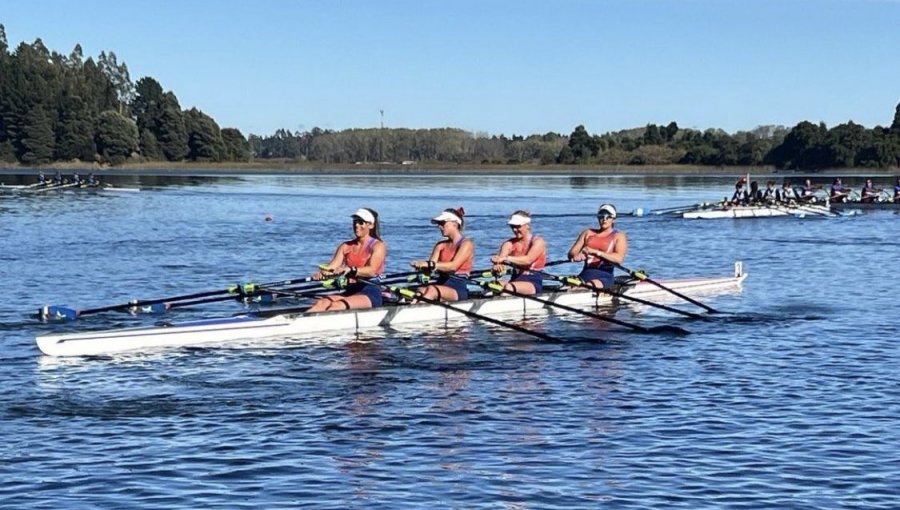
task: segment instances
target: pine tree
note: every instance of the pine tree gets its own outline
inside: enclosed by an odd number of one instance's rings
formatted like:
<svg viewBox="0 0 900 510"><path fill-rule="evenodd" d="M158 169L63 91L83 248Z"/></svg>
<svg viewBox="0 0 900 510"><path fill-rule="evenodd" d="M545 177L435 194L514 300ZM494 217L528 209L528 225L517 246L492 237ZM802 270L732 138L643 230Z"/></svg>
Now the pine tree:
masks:
<svg viewBox="0 0 900 510"><path fill-rule="evenodd" d="M49 115L43 108L35 107L25 116L22 134L20 141L21 152L18 158L22 163L28 165L37 165L49 163L53 160L54 144L54 135Z"/></svg>
<svg viewBox="0 0 900 510"><path fill-rule="evenodd" d="M96 138L97 148L104 161L114 165L124 163L138 148L138 134L136 125L132 120L125 117L113 110L108 110L100 114L97 124Z"/></svg>

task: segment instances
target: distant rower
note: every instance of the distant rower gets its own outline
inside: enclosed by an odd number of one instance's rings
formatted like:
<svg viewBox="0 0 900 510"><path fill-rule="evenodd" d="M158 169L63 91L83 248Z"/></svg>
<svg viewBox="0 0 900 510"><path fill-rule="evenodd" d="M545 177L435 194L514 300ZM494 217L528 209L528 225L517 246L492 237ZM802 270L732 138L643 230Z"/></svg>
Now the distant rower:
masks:
<svg viewBox="0 0 900 510"><path fill-rule="evenodd" d="M778 202L787 204L796 202L797 198L796 193L791 184L790 180L784 180L782 188L777 192L777 198Z"/></svg>
<svg viewBox="0 0 900 510"><path fill-rule="evenodd" d="M832 185L830 189L830 200L836 203L840 203L844 202L849 194L849 190L844 187L842 183L841 178L835 178Z"/></svg>
<svg viewBox="0 0 900 510"><path fill-rule="evenodd" d="M801 200L809 202L816 202L817 200L815 194L817 190L821 189L821 186L814 186L809 178L807 178L802 189L800 197Z"/></svg>
<svg viewBox="0 0 900 510"><path fill-rule="evenodd" d="M860 201L866 203L870 203L875 202L880 195L881 191L880 189L876 189L873 183L872 179L866 179L865 183L860 192Z"/></svg>
<svg viewBox="0 0 900 510"><path fill-rule="evenodd" d="M730 203L734 205L746 205L749 201L749 194L744 184L741 184L747 182L743 179L735 185L735 190L731 198Z"/></svg>
<svg viewBox="0 0 900 510"><path fill-rule="evenodd" d="M766 184L766 189L762 193L762 201L766 204L772 204L777 201L777 191L775 187L775 181L769 180Z"/></svg>

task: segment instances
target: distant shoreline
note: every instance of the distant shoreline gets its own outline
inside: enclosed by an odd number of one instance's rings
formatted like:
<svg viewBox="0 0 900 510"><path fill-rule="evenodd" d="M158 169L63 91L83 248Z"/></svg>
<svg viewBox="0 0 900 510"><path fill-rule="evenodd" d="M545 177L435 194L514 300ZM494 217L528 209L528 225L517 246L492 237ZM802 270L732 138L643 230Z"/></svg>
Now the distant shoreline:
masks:
<svg viewBox="0 0 900 510"><path fill-rule="evenodd" d="M774 180L787 176L801 176L810 175L825 176L862 175L876 177L892 177L900 173L899 169L882 169L860 168L829 169L819 172L777 170L771 167L716 167L693 165L668 165L662 166L640 165L577 165L542 165L440 164L436 163L407 165L382 163L340 164L275 161L214 163L162 162L128 163L114 167L95 165L78 162L54 163L38 167L30 167L12 164L0 165L0 175L37 175L41 170L46 174L58 171L64 174L75 172L85 175L92 172L98 175L212 176L223 175L440 175L515 175L656 176L700 175L717 176L740 175L747 174L770 177Z"/></svg>

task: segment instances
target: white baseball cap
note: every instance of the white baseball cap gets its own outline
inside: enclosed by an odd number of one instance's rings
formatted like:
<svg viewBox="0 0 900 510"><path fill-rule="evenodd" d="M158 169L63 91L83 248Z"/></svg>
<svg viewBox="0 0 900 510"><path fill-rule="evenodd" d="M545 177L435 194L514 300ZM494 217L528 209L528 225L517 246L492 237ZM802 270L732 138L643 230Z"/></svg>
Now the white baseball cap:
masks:
<svg viewBox="0 0 900 510"><path fill-rule="evenodd" d="M455 222L461 225L462 224L462 220L458 215L453 212L449 211L444 211L437 216L431 219L432 223L435 223L451 221Z"/></svg>
<svg viewBox="0 0 900 510"><path fill-rule="evenodd" d="M617 212L614 206L610 204L604 204L600 206L598 212L598 216L606 214L613 218L617 218Z"/></svg>
<svg viewBox="0 0 900 510"><path fill-rule="evenodd" d="M375 218L373 214L368 210L364 208L359 208L351 217L358 217L366 222L374 224L375 222Z"/></svg>
<svg viewBox="0 0 900 510"><path fill-rule="evenodd" d="M513 226L519 226L531 223L531 218L525 215L516 213L511 216L508 221L508 225Z"/></svg>

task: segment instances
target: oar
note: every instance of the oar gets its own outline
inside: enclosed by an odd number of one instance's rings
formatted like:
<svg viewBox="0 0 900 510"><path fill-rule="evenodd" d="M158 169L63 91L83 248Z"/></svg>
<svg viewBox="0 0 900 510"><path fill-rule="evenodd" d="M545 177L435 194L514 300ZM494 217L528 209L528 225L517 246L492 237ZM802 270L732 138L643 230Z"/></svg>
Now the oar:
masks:
<svg viewBox="0 0 900 510"><path fill-rule="evenodd" d="M230 300L239 298L236 296L215 297L186 301L156 304L140 309L140 312L153 314L164 313L174 308L181 308ZM292 291L287 289L277 290L272 289L267 292L280 295L289 296L295 298L308 298L317 297L324 294L337 292L337 290L329 288L315 288L304 292L300 291ZM256 296L266 296L262 292ZM270 303L273 301L268 301L265 303Z"/></svg>
<svg viewBox="0 0 900 510"><path fill-rule="evenodd" d="M394 286L366 280L360 280L360 281L377 286L394 294L414 299L418 301L442 307L475 319L511 329L543 340L557 343L562 341L561 339L511 323L490 317L468 310L456 307L449 303L438 300L425 297L408 288Z"/></svg>
<svg viewBox="0 0 900 510"><path fill-rule="evenodd" d="M628 295L623 292L614 292L613 290L605 288L599 288L589 284L576 277L555 275L539 271L533 271L545 278L561 282L568 285L587 289L649 306L656 307L668 311L686 316L694 319L707 320L707 317L691 312L672 307L640 298Z"/></svg>
<svg viewBox="0 0 900 510"><path fill-rule="evenodd" d="M513 290L504 289L502 285L496 282L479 282L474 280L470 280L483 287L498 293L506 293L517 297L526 299L564 310L625 327L641 333L665 333L681 335L686 335L690 333L686 330L676 326L666 325L649 328L610 317L583 310L555 302L535 296L521 293Z"/></svg>
<svg viewBox="0 0 900 510"><path fill-rule="evenodd" d="M672 214L676 214L680 212L692 209L699 207L705 207L710 204L704 203L695 204L684 206L671 207L659 209L655 209L648 211L644 211L657 215Z"/></svg>
<svg viewBox="0 0 900 510"><path fill-rule="evenodd" d="M173 301L136 307L133 309L143 313L156 314L165 313L173 308L180 308L244 298L254 298L254 303L261 304L271 304L280 296L303 299L317 297L325 294L339 292L341 287L336 285L336 279L319 280L310 280L311 283L316 283L315 287L304 285L292 287L274 288L261 285L245 284L244 292L239 294L213 297L188 301ZM385 281L392 283L399 283L405 280L406 273L397 273L397 276L391 275L386 276ZM290 282L292 280L286 280L280 283Z"/></svg>
<svg viewBox="0 0 900 510"><path fill-rule="evenodd" d="M665 286L658 282L650 278L644 272L637 272L627 268L620 264L610 261L614 266L626 272L635 279L646 281L680 298L704 309L711 313L720 313L719 311L692 298L670 288Z"/></svg>
<svg viewBox="0 0 900 510"><path fill-rule="evenodd" d="M145 300L133 300L126 303L93 308L77 309L56 305L46 305L37 311L38 317L44 319L55 318L73 320L85 315L114 311L145 308L160 305L155 308L148 308L157 313L161 313L171 307L174 302L207 298L218 295L221 298L205 302L225 301L231 299L237 299L257 294L260 289L285 286L306 283L315 283L316 286L327 283L333 280L316 281L310 277L283 280L259 284L248 283L228 286L224 289L200 292L170 297ZM392 277L406 276L415 272L407 272L388 275Z"/></svg>
<svg viewBox="0 0 900 510"><path fill-rule="evenodd" d="M33 193L40 193L46 191L52 190L56 190L68 188L76 186L79 183L69 183L60 185L50 186L42 188L37 188L29 191Z"/></svg>
<svg viewBox="0 0 900 510"><path fill-rule="evenodd" d="M110 311L126 310L135 308L139 308L179 301L202 298L224 294L233 294L237 292L237 286L230 286L229 288L170 297L146 300L133 300L126 303L93 308L79 309L75 309L57 305L46 305L38 310L38 316L43 319L56 318L74 320L84 315L95 314ZM222 298L224 300L231 299L236 296L229 295Z"/></svg>

